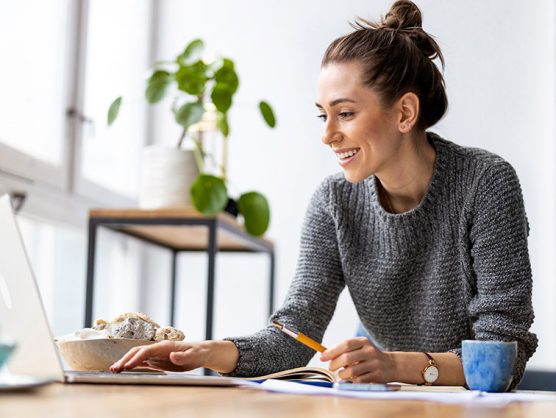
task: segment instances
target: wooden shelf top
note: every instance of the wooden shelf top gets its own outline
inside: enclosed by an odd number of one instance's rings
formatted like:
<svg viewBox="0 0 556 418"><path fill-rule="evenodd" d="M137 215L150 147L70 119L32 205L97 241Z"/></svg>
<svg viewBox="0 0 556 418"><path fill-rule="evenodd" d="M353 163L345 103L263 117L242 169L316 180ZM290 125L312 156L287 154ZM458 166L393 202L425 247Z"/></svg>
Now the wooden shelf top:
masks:
<svg viewBox="0 0 556 418"><path fill-rule="evenodd" d="M202 214L192 207L185 207L183 208L171 208L151 209L129 208L95 208L89 210L89 217L102 218L163 218L185 218L208 219L212 218ZM233 216L227 213L221 212L215 217L239 226L239 225Z"/></svg>
<svg viewBox="0 0 556 418"><path fill-rule="evenodd" d="M134 208L96 208L89 211L89 218L94 219L109 228L148 241L170 248L183 251L205 251L208 247L208 229L206 225L164 225L164 220L202 220L209 220L214 219L218 220L217 235L217 246L219 251L261 251L264 247L267 251L273 249L273 242L267 239L254 237L248 234L232 215L225 213L220 213L214 217L209 217L200 213L193 208L142 209ZM163 222L157 225L141 224L139 220L158 220Z"/></svg>

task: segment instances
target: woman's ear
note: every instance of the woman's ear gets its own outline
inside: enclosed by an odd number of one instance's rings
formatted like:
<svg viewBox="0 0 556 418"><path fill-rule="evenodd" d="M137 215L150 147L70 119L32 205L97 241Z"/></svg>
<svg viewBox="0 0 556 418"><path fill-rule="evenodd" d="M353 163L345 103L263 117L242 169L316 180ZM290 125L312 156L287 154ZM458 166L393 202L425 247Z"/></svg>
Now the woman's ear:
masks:
<svg viewBox="0 0 556 418"><path fill-rule="evenodd" d="M419 115L419 108L420 104L418 96L412 92L407 92L398 99L396 107L399 113L398 122L398 128L399 132L403 133L407 133L411 131L417 123Z"/></svg>

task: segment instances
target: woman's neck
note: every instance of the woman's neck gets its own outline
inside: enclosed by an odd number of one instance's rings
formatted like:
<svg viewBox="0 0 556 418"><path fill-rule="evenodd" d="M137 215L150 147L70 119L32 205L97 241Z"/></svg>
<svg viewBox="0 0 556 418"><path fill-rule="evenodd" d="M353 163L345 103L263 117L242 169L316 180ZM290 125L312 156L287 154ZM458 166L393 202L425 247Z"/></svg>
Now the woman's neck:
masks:
<svg viewBox="0 0 556 418"><path fill-rule="evenodd" d="M429 142L424 131L408 135L404 138L393 163L376 175L382 189L381 203L389 212L402 213L411 210L418 206L427 192L433 174L436 155L434 147Z"/></svg>

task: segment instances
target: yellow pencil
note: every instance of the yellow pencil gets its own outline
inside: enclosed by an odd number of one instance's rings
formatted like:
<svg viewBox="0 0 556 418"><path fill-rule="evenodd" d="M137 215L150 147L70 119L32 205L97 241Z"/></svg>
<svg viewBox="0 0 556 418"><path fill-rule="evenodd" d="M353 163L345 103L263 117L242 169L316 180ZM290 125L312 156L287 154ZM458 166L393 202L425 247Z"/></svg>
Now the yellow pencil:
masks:
<svg viewBox="0 0 556 418"><path fill-rule="evenodd" d="M302 333L295 330L287 327L279 322L274 320L273 322L275 326L288 335L305 345L316 351L323 353L327 348L310 338Z"/></svg>

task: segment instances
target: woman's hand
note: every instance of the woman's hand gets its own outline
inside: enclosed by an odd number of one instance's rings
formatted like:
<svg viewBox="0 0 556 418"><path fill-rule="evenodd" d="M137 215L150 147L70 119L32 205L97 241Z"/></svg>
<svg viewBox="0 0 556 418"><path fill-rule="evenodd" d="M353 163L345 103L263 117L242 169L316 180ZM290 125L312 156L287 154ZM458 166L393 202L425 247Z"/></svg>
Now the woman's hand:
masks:
<svg viewBox="0 0 556 418"><path fill-rule="evenodd" d="M357 383L386 383L395 381L395 362L393 356L388 353L381 351L373 345L369 339L365 337L358 337L343 341L343 342L323 352L320 358L321 361L330 361L329 369L334 372L340 369L339 373L339 377L344 380L348 380Z"/></svg>
<svg viewBox="0 0 556 418"><path fill-rule="evenodd" d="M136 347L130 350L119 360L110 367L111 372L119 372L137 367L148 367L168 371L187 371L201 367L209 368L221 373L230 373L236 368L239 357L239 351L232 341L206 341L191 343L180 341L163 341L154 344Z"/></svg>
<svg viewBox="0 0 556 418"><path fill-rule="evenodd" d="M200 343L191 343L171 341L163 341L154 344L135 347L130 350L119 360L110 367L111 372L119 372L137 367L149 367L161 370L172 371L186 371L205 366L209 356L210 351L207 345Z"/></svg>

